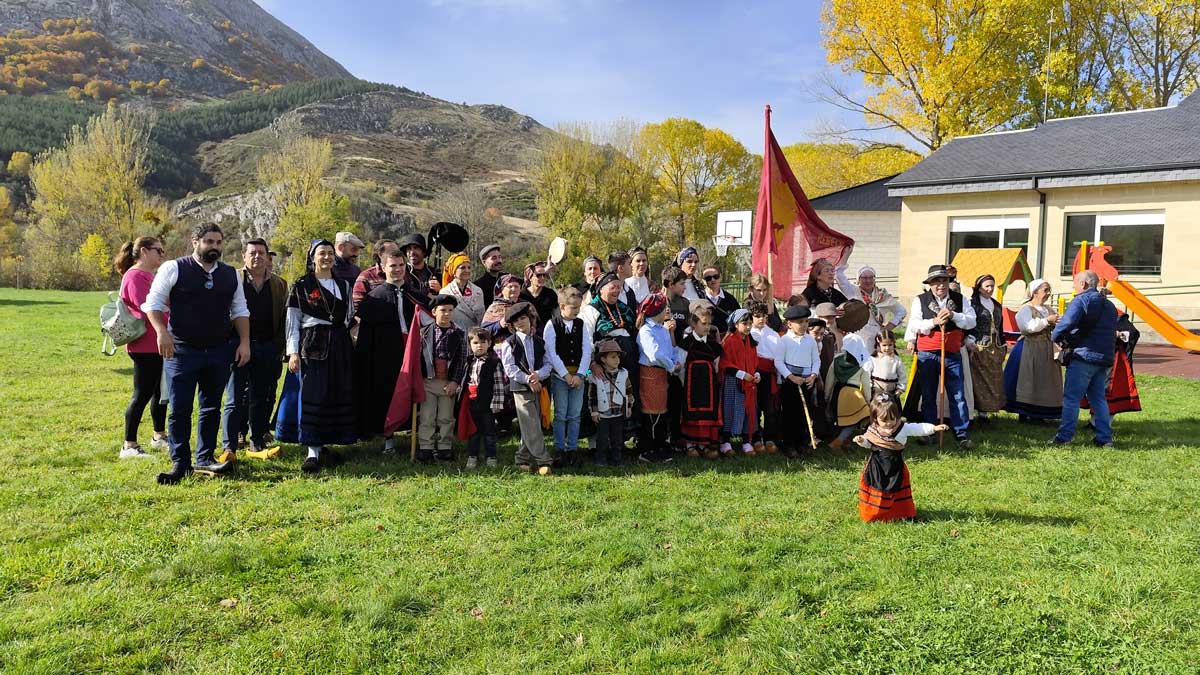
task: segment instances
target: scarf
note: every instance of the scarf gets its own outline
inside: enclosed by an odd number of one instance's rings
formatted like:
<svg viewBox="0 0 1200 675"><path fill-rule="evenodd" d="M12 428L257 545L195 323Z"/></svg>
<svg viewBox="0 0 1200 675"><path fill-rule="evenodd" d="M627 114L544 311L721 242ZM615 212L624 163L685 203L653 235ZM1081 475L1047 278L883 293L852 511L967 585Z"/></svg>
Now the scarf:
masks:
<svg viewBox="0 0 1200 675"><path fill-rule="evenodd" d="M599 314L595 328L595 334L600 337L618 329L624 329L633 335L635 331L635 325L636 318L632 310L623 302L619 300L615 305L609 305L602 300L598 294L588 303L595 308Z"/></svg>
<svg viewBox="0 0 1200 675"><path fill-rule="evenodd" d="M486 309L480 324L495 322L503 323L508 309L516 303L497 297L491 305Z"/></svg>
<svg viewBox="0 0 1200 675"><path fill-rule="evenodd" d="M469 258L465 255L461 253L457 253L450 256L444 265L442 277L442 286L445 287L450 285L458 268L463 264L470 262Z"/></svg>
<svg viewBox="0 0 1200 675"><path fill-rule="evenodd" d="M896 451L903 450L904 445L896 440L895 437L903 427L904 423L903 418L891 427L884 427L873 421L863 435L867 441L873 445Z"/></svg>

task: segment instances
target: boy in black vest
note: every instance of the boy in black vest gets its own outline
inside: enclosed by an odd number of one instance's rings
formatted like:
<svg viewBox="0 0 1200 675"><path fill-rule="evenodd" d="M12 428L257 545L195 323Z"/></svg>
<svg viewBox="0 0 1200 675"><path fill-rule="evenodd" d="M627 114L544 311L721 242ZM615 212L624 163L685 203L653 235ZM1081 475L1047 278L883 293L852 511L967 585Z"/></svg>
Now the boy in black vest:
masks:
<svg viewBox="0 0 1200 675"><path fill-rule="evenodd" d="M459 388L465 379L469 353L465 333L451 320L457 301L452 295L438 295L429 303L435 322L422 328L423 364L426 398L420 405L420 416L418 424L418 461L426 463L435 457L439 460L448 461L453 459L452 445L455 434L455 405Z"/></svg>
<svg viewBox="0 0 1200 675"><path fill-rule="evenodd" d="M926 423L941 424L938 408L939 398L938 387L943 367L945 372L945 389L951 426L960 447L969 448L973 445L968 437L969 413L965 398L961 349L965 333L976 326L976 317L970 303L964 301L962 295L950 289L952 276L945 265L934 265L929 268L925 283L930 289L914 299L909 316L909 331L916 335L917 361L917 374L921 387L922 417ZM923 437L919 442L926 445L929 441ZM942 360L944 342L944 365Z"/></svg>
<svg viewBox="0 0 1200 675"><path fill-rule="evenodd" d="M542 332L553 374L550 383L550 391L553 402L553 431L555 448L564 466L576 466L581 416L585 390L585 379L590 373L592 333L578 316L582 302L582 294L573 286L558 291L558 310Z"/></svg>
<svg viewBox="0 0 1200 675"><path fill-rule="evenodd" d="M551 365L546 356L545 344L541 336L532 334L535 316L532 306L529 302L517 302L505 313L505 323L513 333L503 346L502 359L505 372L509 379L521 435L521 444L515 456L516 465L523 471L532 472L535 464L540 475L551 475L552 459L546 449L541 423L541 394L545 380L551 375Z"/></svg>
<svg viewBox="0 0 1200 675"><path fill-rule="evenodd" d="M165 358L164 369L171 401L168 426L172 470L158 475L159 484L174 484L193 471L213 475L225 474L230 465L214 459L220 420L221 399L233 361L240 367L250 362L250 320L243 288L234 269L220 261L223 245L223 233L217 225L209 223L197 227L192 236L193 255L162 264L142 308L157 332L159 353ZM189 444L191 433L191 416L198 389L199 394L196 457L193 465ZM237 333L231 340L230 322ZM169 311L169 328L164 314Z"/></svg>

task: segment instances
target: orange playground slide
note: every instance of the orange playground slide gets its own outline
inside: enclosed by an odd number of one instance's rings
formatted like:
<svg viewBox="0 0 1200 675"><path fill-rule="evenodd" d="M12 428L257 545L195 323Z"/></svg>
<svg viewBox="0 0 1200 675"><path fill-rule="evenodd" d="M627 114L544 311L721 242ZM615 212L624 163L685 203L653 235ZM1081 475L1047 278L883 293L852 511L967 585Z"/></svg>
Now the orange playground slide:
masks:
<svg viewBox="0 0 1200 675"><path fill-rule="evenodd" d="M1122 301L1131 312L1144 321L1157 333L1177 347L1187 350L1200 350L1200 336L1190 332L1129 283L1116 279L1107 281L1107 287L1115 297Z"/></svg>

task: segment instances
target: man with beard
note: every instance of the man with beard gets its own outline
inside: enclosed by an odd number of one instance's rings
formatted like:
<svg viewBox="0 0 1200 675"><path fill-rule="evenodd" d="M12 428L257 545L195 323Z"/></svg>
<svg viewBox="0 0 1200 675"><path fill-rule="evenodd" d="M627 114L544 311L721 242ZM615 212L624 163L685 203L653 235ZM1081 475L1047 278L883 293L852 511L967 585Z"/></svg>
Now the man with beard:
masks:
<svg viewBox="0 0 1200 675"><path fill-rule="evenodd" d="M242 367L251 360L250 317L243 288L234 269L220 261L224 242L222 230L214 223L197 226L192 237L193 255L166 262L160 267L142 308L157 334L159 354L166 360L164 367L170 401L168 428L172 469L157 476L158 484L175 484L194 471L212 475L224 474L231 465L214 459L220 420L221 397L229 376L232 361ZM192 462L190 445L192 409L199 389L199 407L196 461ZM231 341L231 322L237 338ZM163 314L170 311L169 325Z"/></svg>
<svg viewBox="0 0 1200 675"><path fill-rule="evenodd" d="M386 276L386 282L375 286L364 298L356 313L360 323L358 339L355 346L355 358L359 436L365 438L383 433L385 420L403 361L407 335L411 327L414 314L428 303L423 290L408 284L408 271L405 256L396 250L385 255L381 263ZM391 434L384 434L383 453L394 454L394 439Z"/></svg>
<svg viewBox="0 0 1200 675"><path fill-rule="evenodd" d="M480 288L483 294L484 307L490 307L495 299L496 285L503 273L503 267L504 259L498 244L490 244L480 249L479 258L484 270L480 277L473 282Z"/></svg>
<svg viewBox="0 0 1200 675"><path fill-rule="evenodd" d="M333 277L345 281L348 285L353 286L362 271L356 263L358 257L365 245L356 235L347 231L337 232L335 239L335 256L333 272Z"/></svg>
<svg viewBox="0 0 1200 675"><path fill-rule="evenodd" d="M409 266L408 273L413 283L429 291L433 294L437 294L441 289L441 282L437 273L425 264L429 253L424 236L419 233L412 233L399 243L400 251L407 257Z"/></svg>

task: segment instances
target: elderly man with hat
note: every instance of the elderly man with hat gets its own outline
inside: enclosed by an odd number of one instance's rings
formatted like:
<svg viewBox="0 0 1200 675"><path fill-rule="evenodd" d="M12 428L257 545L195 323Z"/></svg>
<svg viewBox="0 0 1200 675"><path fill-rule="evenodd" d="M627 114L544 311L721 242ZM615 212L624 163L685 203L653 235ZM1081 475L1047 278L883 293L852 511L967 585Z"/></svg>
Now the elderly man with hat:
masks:
<svg viewBox="0 0 1200 675"><path fill-rule="evenodd" d="M908 332L916 337L917 357L916 371L921 384L922 416L926 423L939 424L939 382L944 381L947 404L951 426L960 447L969 448L972 444L968 437L969 412L966 400L963 361L960 353L966 332L976 325L976 317L970 302L965 302L962 295L950 289L951 276L945 265L933 265L929 269L924 283L930 288L913 300L909 314Z"/></svg>
<svg viewBox="0 0 1200 675"><path fill-rule="evenodd" d="M435 293L441 292L442 284L437 271L428 266L426 262L429 252L424 235L414 231L399 242L400 251L407 256L410 276L416 284Z"/></svg>
<svg viewBox="0 0 1200 675"><path fill-rule="evenodd" d="M333 271L333 278L344 281L352 287L361 273L361 269L356 263L358 257L365 246L361 239L351 232L345 231L336 233L334 246L335 252Z"/></svg>
<svg viewBox="0 0 1200 675"><path fill-rule="evenodd" d="M492 243L485 246L479 251L479 260L484 272L473 282L483 291L484 307L490 306L494 300L498 281L504 273L504 259L499 244Z"/></svg>

